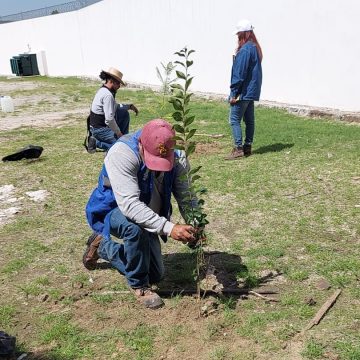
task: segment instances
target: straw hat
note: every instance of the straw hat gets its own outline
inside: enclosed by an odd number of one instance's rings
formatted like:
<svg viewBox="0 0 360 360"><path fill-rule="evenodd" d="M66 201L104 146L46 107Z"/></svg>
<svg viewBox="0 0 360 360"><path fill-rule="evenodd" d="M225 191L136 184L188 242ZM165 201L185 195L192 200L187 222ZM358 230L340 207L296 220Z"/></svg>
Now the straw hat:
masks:
<svg viewBox="0 0 360 360"><path fill-rule="evenodd" d="M111 67L107 70L109 71L101 70L105 73L117 80L124 86L126 86L126 84L122 79L123 75L124 74L117 69L112 67Z"/></svg>

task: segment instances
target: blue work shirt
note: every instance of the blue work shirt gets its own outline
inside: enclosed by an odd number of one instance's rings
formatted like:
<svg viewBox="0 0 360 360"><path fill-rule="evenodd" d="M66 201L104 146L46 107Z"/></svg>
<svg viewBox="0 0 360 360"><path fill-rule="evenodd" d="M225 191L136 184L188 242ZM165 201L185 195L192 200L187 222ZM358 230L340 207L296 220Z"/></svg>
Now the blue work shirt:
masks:
<svg viewBox="0 0 360 360"><path fill-rule="evenodd" d="M259 101L262 82L262 69L261 62L255 43L249 41L244 44L236 55L233 63L231 77L230 94L230 98L239 98L241 100L252 100Z"/></svg>

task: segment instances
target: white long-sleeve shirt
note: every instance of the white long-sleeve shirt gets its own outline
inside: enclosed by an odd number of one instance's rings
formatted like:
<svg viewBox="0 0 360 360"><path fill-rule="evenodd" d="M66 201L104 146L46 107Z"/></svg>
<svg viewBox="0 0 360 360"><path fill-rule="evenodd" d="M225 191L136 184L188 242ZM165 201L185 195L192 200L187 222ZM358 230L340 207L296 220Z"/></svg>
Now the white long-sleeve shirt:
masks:
<svg viewBox="0 0 360 360"><path fill-rule="evenodd" d="M117 134L121 131L120 130L115 120L115 115L118 104L117 104L113 95L110 90L103 86L96 93L91 106L91 111L96 114L101 115L105 115L105 123L109 128Z"/></svg>
<svg viewBox="0 0 360 360"><path fill-rule="evenodd" d="M162 178L161 174L154 180L157 187L153 192L149 206L140 200L140 192L137 175L142 161L140 156L136 156L129 146L122 142L116 142L110 149L104 161L114 195L118 206L121 212L128 218L146 230L161 235L165 235L169 236L175 224L161 216L157 213L161 207ZM188 192L188 183L184 181L182 176L189 170L189 165L184 154L175 160L175 175L172 192L178 204L180 211L183 216L186 203L185 196Z"/></svg>

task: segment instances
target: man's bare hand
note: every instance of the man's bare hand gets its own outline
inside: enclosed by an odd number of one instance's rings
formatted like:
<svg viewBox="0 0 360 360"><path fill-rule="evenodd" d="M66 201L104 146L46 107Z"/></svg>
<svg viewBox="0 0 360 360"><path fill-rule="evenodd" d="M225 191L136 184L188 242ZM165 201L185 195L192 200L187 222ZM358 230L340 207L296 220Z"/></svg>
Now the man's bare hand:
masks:
<svg viewBox="0 0 360 360"><path fill-rule="evenodd" d="M177 240L186 243L195 241L195 235L196 229L190 225L184 225L176 224L173 228L170 235L174 240Z"/></svg>
<svg viewBox="0 0 360 360"><path fill-rule="evenodd" d="M233 105L237 103L238 99L234 98L230 98L229 101L230 104Z"/></svg>

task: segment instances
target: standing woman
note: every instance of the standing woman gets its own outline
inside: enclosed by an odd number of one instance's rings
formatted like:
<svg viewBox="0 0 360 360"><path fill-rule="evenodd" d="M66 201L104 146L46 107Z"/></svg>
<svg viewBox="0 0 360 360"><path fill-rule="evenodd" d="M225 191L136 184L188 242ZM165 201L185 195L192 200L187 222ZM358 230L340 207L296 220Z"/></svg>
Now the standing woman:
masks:
<svg viewBox="0 0 360 360"><path fill-rule="evenodd" d="M119 70L111 67L108 71L102 70L99 76L104 82L103 86L98 90L92 102L90 114L90 131L92 136L96 141L96 148L95 145L95 140L89 141L89 150L92 152L99 148L107 151L116 141L119 138L129 132L129 128L130 118L128 110L133 110L137 116L139 110L132 104L118 104L115 100L116 93L121 85L126 86L122 79L123 75Z"/></svg>
<svg viewBox="0 0 360 360"><path fill-rule="evenodd" d="M229 122L231 126L234 140L234 147L230 155L225 158L227 160L232 160L251 155L251 147L253 140L255 127L254 106L254 101L259 101L262 82L262 69L261 65L262 57L262 51L253 31L253 27L250 21L244 19L238 22L235 33L238 37L238 45L234 59L232 69L229 101L230 105L230 115ZM245 141L243 142L241 122L244 118L245 128Z"/></svg>

